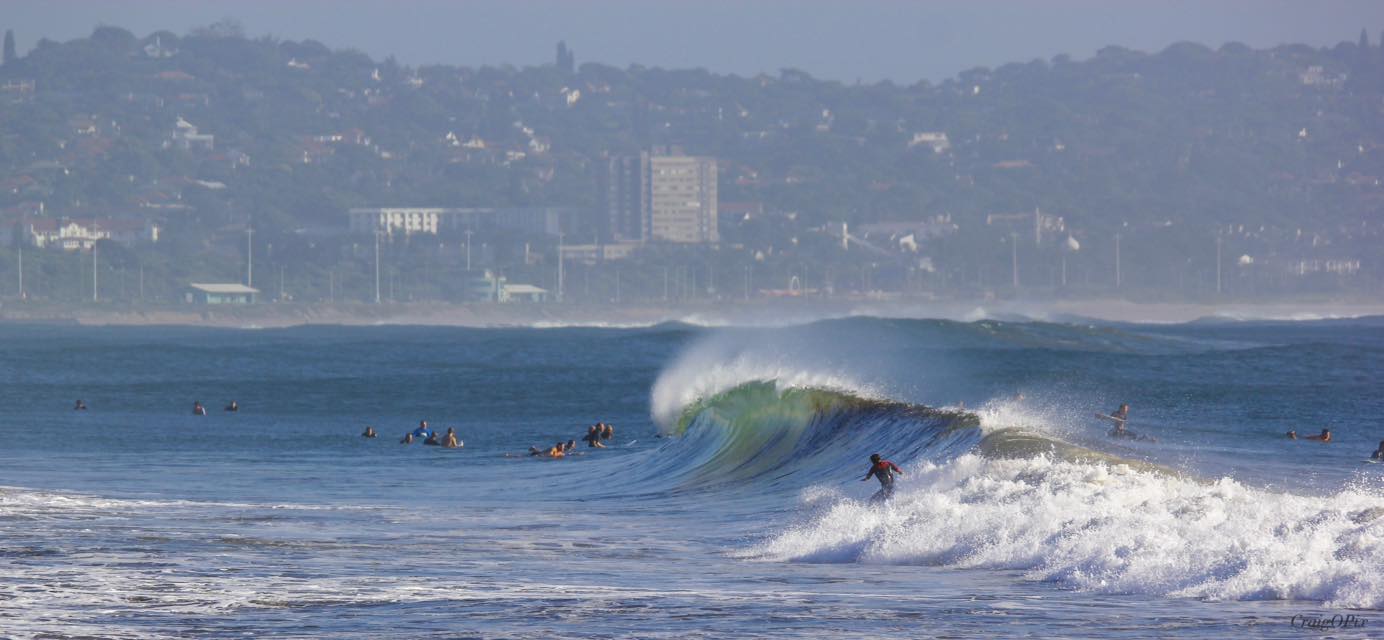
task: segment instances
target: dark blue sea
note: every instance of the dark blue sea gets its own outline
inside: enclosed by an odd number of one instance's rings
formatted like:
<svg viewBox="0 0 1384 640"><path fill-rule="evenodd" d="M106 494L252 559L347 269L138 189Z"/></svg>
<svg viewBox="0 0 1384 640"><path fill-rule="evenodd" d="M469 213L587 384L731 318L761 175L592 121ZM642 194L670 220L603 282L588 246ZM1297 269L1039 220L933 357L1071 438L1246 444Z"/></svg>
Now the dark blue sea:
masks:
<svg viewBox="0 0 1384 640"><path fill-rule="evenodd" d="M916 320L859 317L780 327L698 327L478 329L383 326L257 330L0 326L0 638L406 637L410 638L1035 637L1320 637L1322 623L1333 637L1377 637L1384 625L1384 468L1367 460L1384 438L1384 318L1290 322L1210 321L1178 325ZM598 420L615 426L609 446L554 460L527 456L528 447L579 438ZM876 483L860 481L876 451L905 469L892 502L871 504ZM420 420L460 434L461 449L399 444ZM1123 402L1131 406L1127 429L1141 438L1112 438L1102 418ZM1332 442L1287 439L1325 430Z"/></svg>

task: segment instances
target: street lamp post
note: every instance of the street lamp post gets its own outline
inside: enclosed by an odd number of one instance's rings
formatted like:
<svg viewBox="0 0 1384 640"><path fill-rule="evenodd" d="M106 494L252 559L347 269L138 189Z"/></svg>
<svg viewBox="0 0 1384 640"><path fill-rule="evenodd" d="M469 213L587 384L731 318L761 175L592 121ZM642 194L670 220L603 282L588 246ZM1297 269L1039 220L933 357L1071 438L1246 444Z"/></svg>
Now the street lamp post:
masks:
<svg viewBox="0 0 1384 640"><path fill-rule="evenodd" d="M1121 285L1122 280L1121 267L1120 245L1121 235L1117 232L1114 237L1115 245L1115 287L1118 289Z"/></svg>
<svg viewBox="0 0 1384 640"><path fill-rule="evenodd" d="M558 283L557 299L561 303L564 299L565 286L564 259L564 245L565 233L559 233L558 256Z"/></svg>
<svg viewBox="0 0 1384 640"><path fill-rule="evenodd" d="M1216 240L1216 290L1217 294L1222 293L1222 249L1223 239L1218 233Z"/></svg>
<svg viewBox="0 0 1384 640"><path fill-rule="evenodd" d="M247 264L246 287L253 287L253 252L252 237L254 232L252 228L247 227L246 231L247 239Z"/></svg>
<svg viewBox="0 0 1384 640"><path fill-rule="evenodd" d="M466 237L466 269L468 273L472 270L471 252L471 240L473 233L469 228L465 233Z"/></svg>
<svg viewBox="0 0 1384 640"><path fill-rule="evenodd" d="M1019 273L1017 265L1017 233L1010 232L1011 255L1012 277L1012 283L1015 290L1018 290L1020 286L1019 279Z"/></svg>

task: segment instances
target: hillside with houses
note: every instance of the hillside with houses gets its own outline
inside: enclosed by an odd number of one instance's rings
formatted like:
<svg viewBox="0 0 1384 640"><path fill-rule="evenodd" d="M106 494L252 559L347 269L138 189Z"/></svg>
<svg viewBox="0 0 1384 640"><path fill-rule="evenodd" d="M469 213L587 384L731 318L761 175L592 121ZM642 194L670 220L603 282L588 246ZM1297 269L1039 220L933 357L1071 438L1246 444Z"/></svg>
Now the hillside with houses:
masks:
<svg viewBox="0 0 1384 640"><path fill-rule="evenodd" d="M944 82L843 84L791 69L752 77L583 62L562 43L551 64L533 67L408 66L314 43L248 37L230 22L188 32L144 34L103 25L86 38L7 53L0 70L0 296L61 301L179 302L190 282L242 283L260 288L262 301L498 301L506 285L534 300L608 304L637 300L731 300L769 296L1127 296L1148 299L1262 298L1320 293L1375 296L1384 286L1384 50L1366 35L1332 48L1175 45L1151 54L1110 46L1086 61L1060 57L970 70ZM624 237L613 223L613 167L674 157L700 157L713 185L697 192L714 234Z"/></svg>

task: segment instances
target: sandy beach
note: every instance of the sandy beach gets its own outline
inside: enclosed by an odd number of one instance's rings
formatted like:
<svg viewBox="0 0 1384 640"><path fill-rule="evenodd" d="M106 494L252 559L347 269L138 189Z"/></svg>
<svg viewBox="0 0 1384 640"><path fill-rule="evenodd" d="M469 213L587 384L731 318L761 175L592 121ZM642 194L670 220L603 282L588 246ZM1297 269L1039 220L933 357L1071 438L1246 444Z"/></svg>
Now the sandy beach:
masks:
<svg viewBox="0 0 1384 640"><path fill-rule="evenodd" d="M1055 301L772 299L716 303L608 306L565 304L532 304L514 305L419 303L371 304L324 304L270 303L242 306L203 306L179 305L132 307L62 306L8 302L0 306L0 322L105 326L134 325L194 326L255 329L311 325L418 325L478 327L633 327L675 322L706 326L768 326L798 324L824 319L857 316L943 319L968 322L991 319L1067 322L1094 321L1153 323L1181 323L1207 319L1231 321L1299 321L1384 315L1384 303L1351 303L1335 301L1212 304L1181 303L1139 303L1116 299L1061 300Z"/></svg>

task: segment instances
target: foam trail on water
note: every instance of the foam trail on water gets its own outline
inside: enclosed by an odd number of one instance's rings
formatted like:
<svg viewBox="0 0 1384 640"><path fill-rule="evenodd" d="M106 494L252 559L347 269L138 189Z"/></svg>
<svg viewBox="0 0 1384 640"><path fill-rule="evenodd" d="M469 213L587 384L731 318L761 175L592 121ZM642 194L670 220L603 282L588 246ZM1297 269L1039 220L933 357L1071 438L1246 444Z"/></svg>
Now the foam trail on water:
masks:
<svg viewBox="0 0 1384 640"><path fill-rule="evenodd" d="M824 508L822 491L805 492L804 501L817 505L808 521L781 531L744 554L770 560L839 563L891 564L1023 570L1030 579L1056 582L1066 587L1098 592L1218 599L1311 599L1336 607L1384 608L1384 499L1369 492L1348 489L1326 499L1253 490L1227 478L1211 484L1122 466L1056 461L1046 457L996 460L969 454L941 464L919 463L894 501L885 508L873 508L856 500L837 500Z"/></svg>

